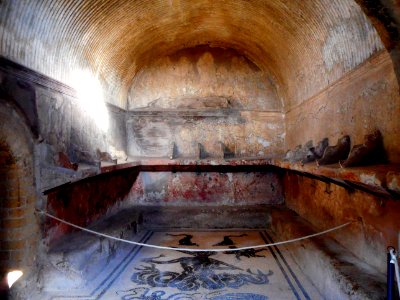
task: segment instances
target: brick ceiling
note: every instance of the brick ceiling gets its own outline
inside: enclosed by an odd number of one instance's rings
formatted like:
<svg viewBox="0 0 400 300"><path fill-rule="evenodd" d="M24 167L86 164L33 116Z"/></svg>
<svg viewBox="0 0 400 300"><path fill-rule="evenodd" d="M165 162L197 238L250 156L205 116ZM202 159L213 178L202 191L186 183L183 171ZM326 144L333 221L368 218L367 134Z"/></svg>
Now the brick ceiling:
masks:
<svg viewBox="0 0 400 300"><path fill-rule="evenodd" d="M222 1L212 0L138 0L134 1L120 0L84 0L79 1L63 0L1 0L0 5L0 55L68 84L73 70L88 69L99 78L107 95L107 101L121 107L126 107L126 96L134 76L140 69L161 56L198 45L208 45L234 49L245 55L259 67L273 75L276 87L286 107L290 107L313 95L384 47L375 30L356 3L352 0L305 0L299 1L277 0L273 1L249 0Z"/></svg>

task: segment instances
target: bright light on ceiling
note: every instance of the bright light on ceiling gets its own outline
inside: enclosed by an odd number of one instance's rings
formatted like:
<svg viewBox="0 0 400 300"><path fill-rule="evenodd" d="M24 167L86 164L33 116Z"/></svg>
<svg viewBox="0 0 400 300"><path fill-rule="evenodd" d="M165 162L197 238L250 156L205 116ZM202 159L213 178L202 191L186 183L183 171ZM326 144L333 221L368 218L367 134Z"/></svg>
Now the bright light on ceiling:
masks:
<svg viewBox="0 0 400 300"><path fill-rule="evenodd" d="M84 111L93 119L96 124L102 131L106 132L109 126L109 118L107 109L104 100L103 90L101 85L98 79L90 72L86 70L78 70L73 72L71 76L71 83L72 87L76 89L81 106Z"/></svg>

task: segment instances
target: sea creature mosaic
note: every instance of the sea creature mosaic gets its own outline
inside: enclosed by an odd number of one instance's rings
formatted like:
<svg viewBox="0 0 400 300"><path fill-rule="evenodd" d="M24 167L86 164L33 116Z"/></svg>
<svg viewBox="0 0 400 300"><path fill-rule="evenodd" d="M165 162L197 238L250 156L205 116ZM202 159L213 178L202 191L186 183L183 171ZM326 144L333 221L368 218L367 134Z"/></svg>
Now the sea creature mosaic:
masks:
<svg viewBox="0 0 400 300"><path fill-rule="evenodd" d="M268 277L272 275L272 271L265 273L259 270L253 273L250 269L244 270L235 266L216 259L211 258L216 252L195 252L179 251L188 255L176 259L168 260L161 260L165 255L160 255L157 257L146 258L141 261L146 264L136 268L136 272L132 275L131 280L135 283L143 285L148 285L152 287L169 287L176 288L181 291L196 291L201 287L210 290L220 289L228 287L231 288L238 288L244 285L251 284L266 284L269 282ZM180 264L183 272L169 271L161 271L156 266L162 264ZM232 271L240 271L239 273Z"/></svg>
<svg viewBox="0 0 400 300"><path fill-rule="evenodd" d="M116 295L122 296L121 300L197 300L201 299L208 300L268 300L268 297L262 295L251 293L230 293L226 291L207 293L209 294L203 295L200 293L179 293L169 294L163 290L152 291L148 288L134 288L129 290L123 291L118 291Z"/></svg>

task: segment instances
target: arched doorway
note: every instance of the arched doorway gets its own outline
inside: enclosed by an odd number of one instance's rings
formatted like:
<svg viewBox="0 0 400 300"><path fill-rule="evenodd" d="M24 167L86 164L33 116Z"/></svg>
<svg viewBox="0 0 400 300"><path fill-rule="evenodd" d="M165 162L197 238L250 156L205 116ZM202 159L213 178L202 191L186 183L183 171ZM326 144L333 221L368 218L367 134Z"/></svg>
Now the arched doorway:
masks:
<svg viewBox="0 0 400 300"><path fill-rule="evenodd" d="M38 227L34 211L36 196L34 173L34 148L31 133L23 120L12 106L4 100L0 100L0 218L1 222L0 233L0 275L3 276L12 270L21 270L24 274L24 279L28 279L33 272L37 253L38 236ZM22 285L27 285L30 280L21 281Z"/></svg>

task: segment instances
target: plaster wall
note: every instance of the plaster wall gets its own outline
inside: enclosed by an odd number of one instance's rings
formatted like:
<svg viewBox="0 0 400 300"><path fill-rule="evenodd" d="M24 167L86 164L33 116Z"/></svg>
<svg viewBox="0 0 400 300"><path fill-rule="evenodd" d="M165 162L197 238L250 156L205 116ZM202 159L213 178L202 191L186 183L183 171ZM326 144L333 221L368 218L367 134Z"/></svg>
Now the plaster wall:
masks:
<svg viewBox="0 0 400 300"><path fill-rule="evenodd" d="M326 229L352 221L351 225L331 234L337 241L362 260L376 268L382 273L386 272L386 248L391 245L396 247L398 242L398 234L400 227L398 212L400 208L400 203L392 199L386 199L378 197L359 191L350 191L340 186L290 173L284 176L283 184L285 204L320 230Z"/></svg>
<svg viewBox="0 0 400 300"><path fill-rule="evenodd" d="M268 113L227 111L223 113L211 114L199 114L189 113L168 114L161 111L154 115L142 116L132 116L127 118L127 139L128 155L133 156L156 157L169 157L172 152L173 143L175 143L178 158L186 157L199 158L199 142L203 147L207 157L222 157L221 142L236 156L271 156L282 151L284 142L284 127L282 113Z"/></svg>
<svg viewBox="0 0 400 300"><path fill-rule="evenodd" d="M162 57L144 68L137 74L132 84L128 100L129 115L127 119L128 153L132 156L159 157L169 157L175 142L177 157L199 157L198 143L202 144L207 157L222 157L221 142L236 156L271 156L282 151L284 139L284 128L281 101L277 94L273 77L261 69L245 56L232 49L204 46L199 46L181 50L171 55Z"/></svg>
<svg viewBox="0 0 400 300"><path fill-rule="evenodd" d="M362 143L364 135L377 128L382 132L384 139L384 145L390 161L396 163L400 162L400 141L398 137L400 133L400 103L399 88L390 57L386 51L381 51L358 67L350 72L321 92L299 105L291 107L286 113L285 117L286 133L286 149L292 149L300 144L304 144L309 140L313 140L314 144L328 136L331 145L335 145L338 138L345 134L350 134L353 145Z"/></svg>
<svg viewBox="0 0 400 300"><path fill-rule="evenodd" d="M181 50L171 55L163 57L144 67L134 78L128 99L128 110L142 108L181 109L226 108L266 111L281 111L282 104L276 93L275 84L271 75L262 70L245 56L232 49L214 48L207 46L198 46ZM213 101L201 101L206 97L219 97Z"/></svg>
<svg viewBox="0 0 400 300"><path fill-rule="evenodd" d="M74 224L82 226L86 226L105 215L114 208L114 212L118 210L122 200L125 199L129 192L139 173L137 169L131 169L109 174L104 174L95 177L84 179L59 190L49 193L47 197L47 210L51 213ZM75 230L69 226L47 218L45 222L46 240L48 242L57 239L66 233Z"/></svg>
<svg viewBox="0 0 400 300"><path fill-rule="evenodd" d="M207 172L201 173L183 172L159 172L155 173L149 172L141 172L132 187L126 201L132 205L182 206L192 206L229 205L236 206L262 204L283 204L283 197L280 179L276 173L270 172L265 173L255 172L225 173Z"/></svg>
<svg viewBox="0 0 400 300"><path fill-rule="evenodd" d="M85 226L107 215L111 215L123 211L139 211L143 208L147 208L151 211L161 209L160 214L164 209L177 207L181 211L205 207L214 207L215 212L221 212L228 206L234 209L243 210L260 205L283 205L283 193L280 173L269 170L250 172L223 172L213 171L209 172L201 171L197 172L189 171L182 172L160 171L155 172L141 171L138 166L113 172L105 173L93 177L89 177L50 191L47 196L47 210L60 218L81 226ZM52 242L74 229L68 226L46 218L45 227L46 242ZM159 215L148 221L159 225L159 219L163 216ZM187 224L180 223L188 228L197 222L189 218ZM243 220L237 224L254 224L255 220ZM235 224L236 220L228 220L228 224ZM220 166L221 171L227 168Z"/></svg>
<svg viewBox="0 0 400 300"><path fill-rule="evenodd" d="M98 159L97 150L123 154L126 150L125 111L111 105L106 106L109 127L104 132L96 123L92 116L86 112L81 102L87 100L79 98L74 90L50 78L2 58L1 57L0 78L0 95L14 106L15 110L21 115L21 119L29 128L34 138L34 144L31 155L35 156L35 166L36 188L39 194L39 198L43 198L40 194L43 190L59 185L71 180L81 177L84 173L64 168L58 161L57 156L59 152L64 153L71 162L92 166L90 172L98 172L98 166L96 166ZM6 117L1 123L6 123L10 121ZM17 136L18 132L13 133Z"/></svg>
<svg viewBox="0 0 400 300"><path fill-rule="evenodd" d="M64 152L69 154L71 160L78 162L92 162L98 159L96 156L96 150L106 151L110 151L110 146L121 151L125 151L125 118L124 111L109 105L107 106L109 126L106 132L100 129L93 119L84 111L79 103L81 100L71 96L49 90L41 87L36 87L36 94L40 131L41 136L44 142L52 146L55 152Z"/></svg>
<svg viewBox="0 0 400 300"><path fill-rule="evenodd" d="M85 176L84 172L91 174L95 174L99 171L99 167L98 163L100 159L96 151L114 153L125 153L126 136L125 135L125 112L108 104L107 109L109 126L107 131L103 131L90 116L85 111L80 103L78 98L44 88L40 87L36 87L36 95L40 140L36 147L36 154L38 158L39 168L40 173L38 183L38 189L42 191L64 183ZM82 166L86 169L78 168L79 172L64 168L58 161L58 152L65 153L70 161Z"/></svg>

